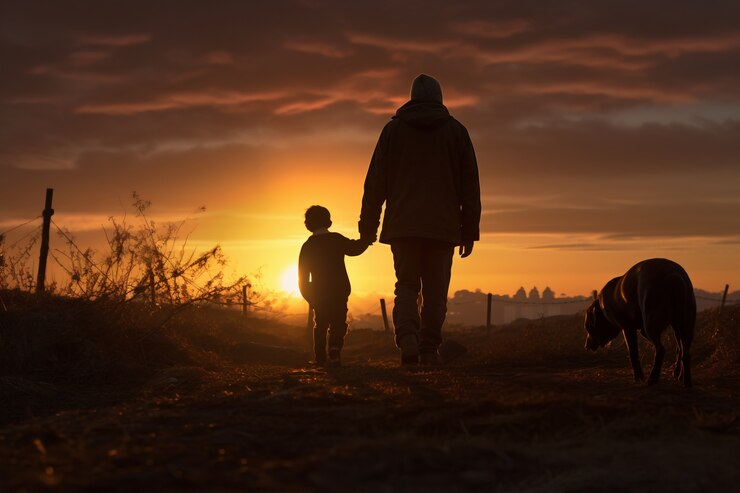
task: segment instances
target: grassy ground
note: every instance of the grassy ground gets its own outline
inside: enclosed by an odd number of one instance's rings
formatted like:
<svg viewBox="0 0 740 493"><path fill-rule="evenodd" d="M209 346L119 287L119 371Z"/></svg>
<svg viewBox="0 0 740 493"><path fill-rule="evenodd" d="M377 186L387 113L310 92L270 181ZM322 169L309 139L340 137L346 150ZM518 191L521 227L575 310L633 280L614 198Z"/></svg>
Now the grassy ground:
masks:
<svg viewBox="0 0 740 493"><path fill-rule="evenodd" d="M306 365L308 341L305 330L262 321L245 322L226 313L199 310L152 333L152 327L105 327L95 324L95 309L86 315L90 330L61 321L61 314L73 309L62 302L52 310L18 311L3 324L0 355L4 362L0 382L0 491L88 490L111 491L554 491L732 491L740 480L736 459L740 446L738 337L740 306L728 308L718 322L715 312L701 312L694 351L695 387L687 390L671 378L672 361L666 363L660 385L633 384L624 346L618 343L596 354L584 351L582 318L565 316L516 323L496 328L489 339L481 328L446 334L468 350L464 356L449 342L446 355L459 356L442 368L409 370L398 368L391 340L379 331L355 330L348 335L343 369L328 371ZM642 344L643 363L648 369L653 350ZM87 348L70 356L68 348L86 341ZM46 349L33 351L44 340ZM45 356L49 361L28 361Z"/></svg>

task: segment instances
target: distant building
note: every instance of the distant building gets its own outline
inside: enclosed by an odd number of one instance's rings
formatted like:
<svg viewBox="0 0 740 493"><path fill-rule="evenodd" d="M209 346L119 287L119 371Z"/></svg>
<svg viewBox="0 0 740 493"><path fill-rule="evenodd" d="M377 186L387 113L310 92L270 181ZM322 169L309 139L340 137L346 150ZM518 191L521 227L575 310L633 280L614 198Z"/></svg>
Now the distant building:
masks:
<svg viewBox="0 0 740 493"><path fill-rule="evenodd" d="M520 318L536 319L549 316L582 312L590 303L590 298L581 296L573 297L562 296L557 299L552 289L547 286L540 296L539 290L535 287L530 290L528 295L524 287L520 287L513 296L503 295L492 295L492 324L501 325ZM450 325L477 326L483 326L485 322L487 303L487 293L480 291L459 290L455 292L448 304L447 321Z"/></svg>
<svg viewBox="0 0 740 493"><path fill-rule="evenodd" d="M531 301L539 301L540 299L540 295L538 290L536 286L531 289L527 298Z"/></svg>
<svg viewBox="0 0 740 493"><path fill-rule="evenodd" d="M591 296L568 296L561 293L557 298L550 286L544 289L539 300L529 299L524 288L520 287L514 296L493 294L491 319L494 325L507 324L518 318L536 319L545 316L563 315L583 313L592 301ZM447 323L451 326L481 327L485 325L488 293L478 289L474 291L463 290L456 291L448 302ZM370 327L382 329L383 324L379 312L363 307L353 324L356 327ZM718 306L723 293L709 292L696 288L697 308L701 310ZM728 293L726 304L730 305L740 302L740 291ZM301 315L296 318L298 324L305 324L305 315ZM373 307L377 306L373 299Z"/></svg>
<svg viewBox="0 0 740 493"><path fill-rule="evenodd" d="M545 301L554 301L555 297L554 293L549 286L547 287L546 287L542 293L542 300Z"/></svg>
<svg viewBox="0 0 740 493"><path fill-rule="evenodd" d="M526 292L523 287L520 287L517 291L513 297L513 300L517 300L526 301L527 297Z"/></svg>

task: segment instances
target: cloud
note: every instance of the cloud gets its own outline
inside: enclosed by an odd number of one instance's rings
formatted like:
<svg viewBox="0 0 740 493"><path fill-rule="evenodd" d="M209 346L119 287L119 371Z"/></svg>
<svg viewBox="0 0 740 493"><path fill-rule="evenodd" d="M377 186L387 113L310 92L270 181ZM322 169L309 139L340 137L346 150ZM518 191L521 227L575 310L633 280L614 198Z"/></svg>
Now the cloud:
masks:
<svg viewBox="0 0 740 493"><path fill-rule="evenodd" d="M484 226L487 231L587 232L602 235L705 235L725 238L735 227L734 183L740 180L740 64L740 29L736 26L740 5L728 1L678 9L670 2L600 2L598 7L558 2L432 2L421 10L416 4L276 1L255 3L223 2L208 7L182 2L174 16L169 5L140 2L86 4L85 14L56 2L11 5L4 9L0 41L6 77L0 78L0 190L11 203L37 211L37 192L51 182L75 192L70 200L78 212L100 213L92 203L112 204L105 196L126 193L143 182L164 200L179 206L201 195L218 197L257 194L286 177L294 156L324 156L334 177L352 166L365 167L381 128L408 97L410 83L419 72L439 77L449 109L470 131L478 156L484 193L490 197ZM498 200L503 193L521 200Z"/></svg>
<svg viewBox="0 0 740 493"><path fill-rule="evenodd" d="M119 115L130 115L140 113L206 106L213 107L240 106L245 104L263 101L274 101L282 98L285 94L279 91L262 93L229 91L223 92L206 91L202 92L189 92L164 95L157 99L148 101L92 104L83 105L75 109L76 113Z"/></svg>
<svg viewBox="0 0 740 493"><path fill-rule="evenodd" d="M337 45L319 41L294 41L285 41L284 47L290 50L310 54L318 55L329 58L344 58L354 53L351 49L341 47Z"/></svg>
<svg viewBox="0 0 740 493"><path fill-rule="evenodd" d="M275 113L279 115L287 115L322 109L340 100L340 99L334 96L328 96L330 97L311 98L311 99L293 102L288 103L275 109Z"/></svg>
<svg viewBox="0 0 740 493"><path fill-rule="evenodd" d="M481 223L481 230L489 233L598 234L603 240L620 240L640 238L671 237L735 237L740 235L740 220L729 220L730 217L740 217L740 204L725 205L701 201L686 200L668 204L657 204L646 201L642 203L606 206L592 205L584 207L533 207L484 213Z"/></svg>
<svg viewBox="0 0 740 493"><path fill-rule="evenodd" d="M143 44L151 41L153 37L149 34L141 33L131 33L133 34L113 35L81 35L77 38L77 42L82 45L90 45L112 47L125 47Z"/></svg>
<svg viewBox="0 0 740 493"><path fill-rule="evenodd" d="M95 73L86 68L80 69L82 67L91 63L81 63L76 60L72 60L71 67L65 66L65 64L38 65L29 70L30 74L36 76L47 76L55 78L93 85L113 84L123 82L125 79L119 76L107 74Z"/></svg>
<svg viewBox="0 0 740 493"><path fill-rule="evenodd" d="M645 124L637 126L621 126L598 120L584 120L573 122L545 120L516 128L481 128L472 123L474 145L481 156L480 165L494 174L513 179L526 179L531 182L544 181L540 186L547 188L547 178L570 177L617 180L628 178L636 190L643 190L652 184L678 176L700 174L698 181L713 180L708 173L736 170L740 152L740 120L702 125L668 124ZM595 186L602 187L602 183L596 182Z"/></svg>
<svg viewBox="0 0 740 493"><path fill-rule="evenodd" d="M207 64L214 65L232 65L235 61L234 56L230 53L225 51L221 51L220 50L207 52L203 57L203 61Z"/></svg>
<svg viewBox="0 0 740 493"><path fill-rule="evenodd" d="M514 19L503 21L490 21L477 19L479 20L474 20L460 21L451 23L452 30L469 36L492 39L497 39L506 38L532 31L534 27L530 21L525 19Z"/></svg>
<svg viewBox="0 0 740 493"><path fill-rule="evenodd" d="M596 82L570 82L540 83L523 83L517 87L515 91L527 94L560 94L583 95L594 95L612 98L635 100L643 100L658 103L679 103L693 100L692 96L682 91L666 91L659 88L646 86L638 87L629 87L604 81Z"/></svg>
<svg viewBox="0 0 740 493"><path fill-rule="evenodd" d="M102 60L104 60L110 56L109 52L97 50L84 50L82 51L78 51L72 52L69 56L70 61L74 65L81 66L93 64Z"/></svg>
<svg viewBox="0 0 740 493"><path fill-rule="evenodd" d="M539 63L560 62L568 64L602 65L628 69L644 69L661 61L655 57L664 57L675 58L683 55L697 53L711 53L733 51L740 48L740 33L731 33L720 36L711 36L653 40L609 33L526 40L517 45L491 46L468 44L463 52L484 63Z"/></svg>
<svg viewBox="0 0 740 493"><path fill-rule="evenodd" d="M356 32L347 32L347 38L353 44L370 46L385 49L392 52L405 51L427 53L440 53L460 45L459 43L452 40L420 39L393 37L375 34L371 34Z"/></svg>

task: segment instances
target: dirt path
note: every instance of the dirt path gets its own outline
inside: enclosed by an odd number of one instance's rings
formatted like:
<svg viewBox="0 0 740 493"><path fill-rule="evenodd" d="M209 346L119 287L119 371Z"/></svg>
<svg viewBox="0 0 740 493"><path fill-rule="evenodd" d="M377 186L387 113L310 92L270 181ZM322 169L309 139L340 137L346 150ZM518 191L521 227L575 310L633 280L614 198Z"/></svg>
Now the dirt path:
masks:
<svg viewBox="0 0 740 493"><path fill-rule="evenodd" d="M697 386L689 391L668 380L653 388L632 384L626 367L569 365L519 367L486 363L484 359L468 358L442 369L409 371L398 368L394 359L348 359L346 367L336 371L265 365L242 365L207 371L197 368L174 368L163 372L134 393L96 408L65 410L52 415L15 422L0 430L0 490L80 489L106 491L556 491L731 491L740 481L736 458L740 449L739 412L736 376L705 378L697 371Z"/></svg>

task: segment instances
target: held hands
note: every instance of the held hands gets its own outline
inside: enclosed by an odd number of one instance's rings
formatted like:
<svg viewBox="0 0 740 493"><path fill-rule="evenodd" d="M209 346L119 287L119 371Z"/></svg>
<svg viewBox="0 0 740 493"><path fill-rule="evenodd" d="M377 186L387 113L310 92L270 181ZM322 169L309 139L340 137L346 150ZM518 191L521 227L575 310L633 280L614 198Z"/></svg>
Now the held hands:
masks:
<svg viewBox="0 0 740 493"><path fill-rule="evenodd" d="M469 256L472 252L473 250L474 242L472 241L466 241L459 246L459 254L461 258L465 258Z"/></svg>
<svg viewBox="0 0 740 493"><path fill-rule="evenodd" d="M377 233L373 234L364 233L363 235L361 232L360 241L363 243L369 246L373 244L373 243L377 241Z"/></svg>

